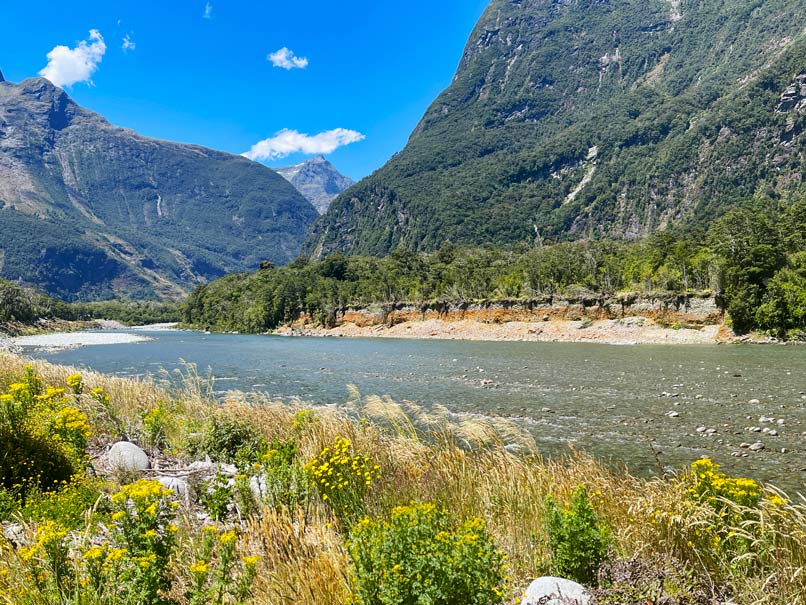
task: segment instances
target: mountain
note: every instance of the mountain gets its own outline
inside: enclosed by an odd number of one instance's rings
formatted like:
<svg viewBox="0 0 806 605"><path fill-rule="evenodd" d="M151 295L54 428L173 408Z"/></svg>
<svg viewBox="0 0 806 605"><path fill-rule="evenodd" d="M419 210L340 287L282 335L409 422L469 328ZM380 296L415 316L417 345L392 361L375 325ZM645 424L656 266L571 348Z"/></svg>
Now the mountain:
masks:
<svg viewBox="0 0 806 605"><path fill-rule="evenodd" d="M85 299L121 296L180 298L196 285L226 273L257 268L263 259L281 265L297 257L306 231L317 215L314 207L287 182L267 167L241 157L196 146L150 139L112 125L98 115L77 105L64 91L37 77L18 84L0 82L0 277L35 286L64 299Z"/></svg>
<svg viewBox="0 0 806 605"><path fill-rule="evenodd" d="M277 172L287 180L307 199L311 202L320 214L325 214L332 200L355 183L351 179L343 175L328 161L321 155L307 161L291 166L278 169Z"/></svg>
<svg viewBox="0 0 806 605"><path fill-rule="evenodd" d="M433 250L447 241L466 246L606 237L637 239L663 229L705 224L733 204L752 198L786 200L804 195L803 173L806 166L806 39L802 17L806 12L806 0L492 0L470 37L452 83L430 106L403 150L379 170L343 193L310 231L304 253L317 257L336 251L381 255L401 245L414 250Z"/></svg>

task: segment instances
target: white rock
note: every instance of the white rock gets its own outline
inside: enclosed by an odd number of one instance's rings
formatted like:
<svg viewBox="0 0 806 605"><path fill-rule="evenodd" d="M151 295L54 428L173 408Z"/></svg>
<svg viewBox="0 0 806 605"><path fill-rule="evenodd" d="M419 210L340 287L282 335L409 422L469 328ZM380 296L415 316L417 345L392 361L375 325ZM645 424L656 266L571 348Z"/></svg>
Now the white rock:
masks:
<svg viewBox="0 0 806 605"><path fill-rule="evenodd" d="M123 471L141 471L148 470L151 466L148 456L142 449L133 443L129 442L118 442L112 445L107 455L107 461L110 467L116 470Z"/></svg>
<svg viewBox="0 0 806 605"><path fill-rule="evenodd" d="M258 502L262 502L268 491L268 487L264 476L251 476L249 484L253 496Z"/></svg>
<svg viewBox="0 0 806 605"><path fill-rule="evenodd" d="M532 582L527 589L520 605L589 605L591 598L590 594L582 585L569 580L553 577L541 577Z"/></svg>
<svg viewBox="0 0 806 605"><path fill-rule="evenodd" d="M190 487L188 481L180 477L168 476L158 476L156 479L165 487L172 490L177 498L182 500L186 503L190 503Z"/></svg>
<svg viewBox="0 0 806 605"><path fill-rule="evenodd" d="M749 446L750 451L761 451L765 449L765 445L761 442L757 442Z"/></svg>
<svg viewBox="0 0 806 605"><path fill-rule="evenodd" d="M758 399L751 399L748 403L751 405L756 405L760 404L760 400Z"/></svg>
<svg viewBox="0 0 806 605"><path fill-rule="evenodd" d="M194 473L210 472L215 471L216 465L208 459L204 461L196 461L187 466L187 470Z"/></svg>

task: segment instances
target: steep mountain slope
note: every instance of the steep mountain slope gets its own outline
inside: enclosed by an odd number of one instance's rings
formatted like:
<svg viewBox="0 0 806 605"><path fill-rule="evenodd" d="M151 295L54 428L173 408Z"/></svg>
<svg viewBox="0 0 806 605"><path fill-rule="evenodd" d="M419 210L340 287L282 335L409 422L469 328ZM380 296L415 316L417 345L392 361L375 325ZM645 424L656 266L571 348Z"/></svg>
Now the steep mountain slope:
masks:
<svg viewBox="0 0 806 605"><path fill-rule="evenodd" d="M415 250L437 249L446 239L458 244L496 244L612 236L635 239L672 225L707 221L735 202L755 196L786 197L801 195L804 189L806 111L802 75L806 73L805 0L493 0L469 39L453 82L430 107L403 150L378 171L341 195L313 228L304 250L315 257L336 251L382 255L400 244Z"/></svg>
<svg viewBox="0 0 806 605"><path fill-rule="evenodd" d="M18 84L0 82L0 277L28 283L67 299L102 297L116 295L179 297L197 284L226 273L256 268L263 259L283 264L297 256L307 228L317 216L314 208L286 181L266 167L241 157L198 147L145 138L129 130L113 126L101 117L76 105L65 92L43 79L30 79Z"/></svg>
<svg viewBox="0 0 806 605"><path fill-rule="evenodd" d="M341 174L330 162L321 155L294 166L280 168L276 171L287 180L307 199L311 202L320 214L325 214L333 199L354 184L351 179Z"/></svg>

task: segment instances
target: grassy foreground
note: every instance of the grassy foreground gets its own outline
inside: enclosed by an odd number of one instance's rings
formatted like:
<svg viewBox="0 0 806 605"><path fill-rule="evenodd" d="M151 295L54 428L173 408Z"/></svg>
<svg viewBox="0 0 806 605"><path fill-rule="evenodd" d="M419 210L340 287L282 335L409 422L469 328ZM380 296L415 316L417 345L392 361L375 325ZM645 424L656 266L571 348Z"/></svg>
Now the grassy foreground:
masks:
<svg viewBox="0 0 806 605"><path fill-rule="evenodd" d="M697 461L673 480L644 480L610 470L584 454L571 452L567 459L551 461L529 454L529 438L508 421L485 422L355 393L343 407L313 409L268 401L257 395L234 394L224 405L215 402L203 381L189 371L182 388L168 391L158 385L38 363L26 370L26 361L0 354L0 432L6 431L0 441L0 515L21 525L17 541L0 539L0 603L29 604L288 603L423 604L517 603L531 579L554 572L595 584L598 603L652 603L667 595L682 603L726 602L794 605L806 602L806 500L761 487L749 479L730 479L708 461ZM101 454L105 445L122 437L137 441L167 469L207 457L238 466L232 480L220 475L195 488L189 501L142 475L104 469ZM25 462L47 459L28 475L12 464L23 449Z"/></svg>

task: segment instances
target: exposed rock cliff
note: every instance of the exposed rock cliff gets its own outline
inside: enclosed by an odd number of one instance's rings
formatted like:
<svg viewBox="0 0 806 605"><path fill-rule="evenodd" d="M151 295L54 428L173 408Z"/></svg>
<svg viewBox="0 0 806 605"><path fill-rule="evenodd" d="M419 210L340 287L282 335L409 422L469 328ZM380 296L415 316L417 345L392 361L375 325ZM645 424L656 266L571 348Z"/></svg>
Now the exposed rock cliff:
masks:
<svg viewBox="0 0 806 605"><path fill-rule="evenodd" d="M311 202L320 214L325 213L333 199L354 184L351 179L341 174L330 162L320 155L305 162L291 166L277 169L278 173L291 183L303 196Z"/></svg>

